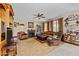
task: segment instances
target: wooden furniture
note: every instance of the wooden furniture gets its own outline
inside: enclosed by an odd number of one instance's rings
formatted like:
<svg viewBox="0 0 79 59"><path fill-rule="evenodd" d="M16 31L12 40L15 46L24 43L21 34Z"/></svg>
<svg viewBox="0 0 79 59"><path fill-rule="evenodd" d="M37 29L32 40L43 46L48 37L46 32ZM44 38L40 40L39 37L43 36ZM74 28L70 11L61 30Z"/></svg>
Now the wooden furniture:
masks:
<svg viewBox="0 0 79 59"><path fill-rule="evenodd" d="M27 39L28 37L28 36L25 32L21 31L22 32L18 32L17 35L20 40Z"/></svg>
<svg viewBox="0 0 79 59"><path fill-rule="evenodd" d="M75 42L76 38L76 36L75 35L65 34L64 35L64 39L63 37L64 41L69 42Z"/></svg>
<svg viewBox="0 0 79 59"><path fill-rule="evenodd" d="M78 42L76 36L68 34L64 34L63 40L64 39L63 41L67 43L68 43L79 46L79 40Z"/></svg>
<svg viewBox="0 0 79 59"><path fill-rule="evenodd" d="M13 28L13 24L14 16L13 18L14 14L14 13L11 5L7 3L0 3L0 56L5 56L6 54L7 46L6 48L7 42L7 27ZM9 38L10 38L10 37L9 36Z"/></svg>
<svg viewBox="0 0 79 59"><path fill-rule="evenodd" d="M7 55L10 56L16 56L17 52L17 46L15 45L11 45L13 46L8 46L7 49Z"/></svg>
<svg viewBox="0 0 79 59"><path fill-rule="evenodd" d="M11 45L6 47L7 51L5 52L7 52L7 56L15 56L17 53L17 41L18 37L16 36L14 37L13 37L11 41L13 43Z"/></svg>
<svg viewBox="0 0 79 59"><path fill-rule="evenodd" d="M42 43L44 43L47 39L48 36L47 35L39 34L40 35L36 35L37 39L38 40Z"/></svg>
<svg viewBox="0 0 79 59"><path fill-rule="evenodd" d="M1 50L1 56L7 56L7 50L6 45L2 47Z"/></svg>

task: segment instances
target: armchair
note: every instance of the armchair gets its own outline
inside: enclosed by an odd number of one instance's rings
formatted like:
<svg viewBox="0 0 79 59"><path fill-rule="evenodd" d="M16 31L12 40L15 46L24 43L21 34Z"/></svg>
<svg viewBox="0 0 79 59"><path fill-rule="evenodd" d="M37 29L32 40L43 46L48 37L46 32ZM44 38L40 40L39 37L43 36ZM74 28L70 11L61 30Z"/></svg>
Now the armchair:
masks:
<svg viewBox="0 0 79 59"><path fill-rule="evenodd" d="M28 35L24 32L20 31L22 32L18 32L17 35L20 40L27 39L28 37Z"/></svg>

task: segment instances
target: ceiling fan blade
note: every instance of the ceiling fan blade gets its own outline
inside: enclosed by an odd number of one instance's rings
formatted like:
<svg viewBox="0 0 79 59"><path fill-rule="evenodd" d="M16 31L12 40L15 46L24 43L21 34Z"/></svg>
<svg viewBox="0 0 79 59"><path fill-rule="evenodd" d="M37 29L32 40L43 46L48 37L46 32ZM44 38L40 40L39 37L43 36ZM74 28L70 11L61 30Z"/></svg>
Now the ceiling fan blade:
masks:
<svg viewBox="0 0 79 59"><path fill-rule="evenodd" d="M34 16L38 16L36 15L34 14Z"/></svg>

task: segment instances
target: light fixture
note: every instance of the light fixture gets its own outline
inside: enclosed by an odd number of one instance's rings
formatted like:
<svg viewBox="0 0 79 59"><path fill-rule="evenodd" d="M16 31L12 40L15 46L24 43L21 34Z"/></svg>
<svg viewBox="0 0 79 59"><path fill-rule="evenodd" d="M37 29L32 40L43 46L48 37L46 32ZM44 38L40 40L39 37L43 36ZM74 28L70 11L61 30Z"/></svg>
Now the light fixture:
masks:
<svg viewBox="0 0 79 59"><path fill-rule="evenodd" d="M47 18L45 16L45 12L44 14L45 10L41 9L38 10L36 10L34 15L33 13L33 18L38 19L42 19Z"/></svg>
<svg viewBox="0 0 79 59"><path fill-rule="evenodd" d="M40 13L39 12L36 16L34 13L34 18L41 19L41 18L45 18L44 14Z"/></svg>

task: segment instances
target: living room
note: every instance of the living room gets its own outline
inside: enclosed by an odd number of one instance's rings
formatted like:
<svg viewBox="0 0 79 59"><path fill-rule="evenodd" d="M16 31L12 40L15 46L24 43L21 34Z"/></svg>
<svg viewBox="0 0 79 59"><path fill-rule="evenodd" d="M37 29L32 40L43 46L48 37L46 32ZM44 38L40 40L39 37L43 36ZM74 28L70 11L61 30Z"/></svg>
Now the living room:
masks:
<svg viewBox="0 0 79 59"><path fill-rule="evenodd" d="M1 26L2 24L1 29L2 27L1 32L4 26L5 28L5 34L6 35L1 34L0 35L2 35L2 38L0 38L1 39L5 36L4 41L5 39L7 40L3 43L1 45L7 42L8 43L3 46L5 47L1 47L1 54L2 56L6 55L10 56L8 55L21 56L43 56L50 55L48 56L55 55L59 55L58 52L56 51L59 51L63 54L60 54L60 55L78 55L78 51L76 51L79 49L78 45L79 47L79 14L78 5L76 4L59 4L45 3L47 4L41 3L36 4L34 3L26 3L20 4L22 3L16 4L18 3L12 3L14 4L10 4L11 9L13 9L13 11L14 15L11 14L13 12L10 12L10 13L13 18L11 19L13 20L12 23L7 21L7 24L5 20L4 22L8 25L5 27L6 26L2 23L1 22ZM1 3L1 8L5 7L7 5L9 4L4 4L3 6ZM67 52L71 50L69 50L69 47L73 49L69 52ZM8 17L7 15L10 15L8 14L7 13L6 17L4 16L5 18ZM11 17L10 18L6 18L10 21ZM72 52L72 51L76 50L75 54L74 52L73 52ZM6 12L8 13L8 10L9 10L8 8ZM3 18L1 18L2 20L3 22ZM64 51L61 52L61 50L62 50ZM77 5L76 6L76 7L73 6ZM6 14L5 11L4 14ZM6 28L9 27L8 29ZM1 42L3 41L0 41L0 43ZM75 47L77 48L74 48Z"/></svg>

